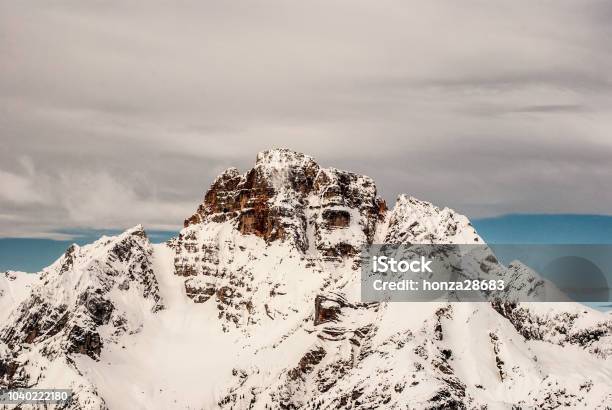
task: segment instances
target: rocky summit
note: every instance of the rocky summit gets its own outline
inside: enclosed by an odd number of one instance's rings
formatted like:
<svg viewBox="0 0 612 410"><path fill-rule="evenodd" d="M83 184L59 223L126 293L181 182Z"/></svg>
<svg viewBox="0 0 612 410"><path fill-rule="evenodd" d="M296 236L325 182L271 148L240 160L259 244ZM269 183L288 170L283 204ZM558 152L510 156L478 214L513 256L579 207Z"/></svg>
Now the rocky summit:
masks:
<svg viewBox="0 0 612 410"><path fill-rule="evenodd" d="M74 245L52 265L37 274L10 272L0 274L0 387L69 388L75 393L69 409L359 409L606 408L612 403L612 317L576 303L363 303L360 299L360 251L372 243L411 244L457 244L484 243L464 215L402 194L391 209L380 198L372 178L333 168L323 168L310 156L279 148L258 154L253 168L243 173L232 167L218 176L178 235L164 244L152 244L141 225L82 247ZM489 256L479 260L485 275L508 271L518 289L539 284L533 271L521 264L503 265Z"/></svg>

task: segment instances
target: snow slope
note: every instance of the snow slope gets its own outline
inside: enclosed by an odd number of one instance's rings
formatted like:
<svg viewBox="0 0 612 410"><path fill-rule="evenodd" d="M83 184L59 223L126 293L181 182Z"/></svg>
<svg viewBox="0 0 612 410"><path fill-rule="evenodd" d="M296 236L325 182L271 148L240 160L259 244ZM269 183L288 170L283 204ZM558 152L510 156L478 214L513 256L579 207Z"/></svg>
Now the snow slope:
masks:
<svg viewBox="0 0 612 410"><path fill-rule="evenodd" d="M0 274L0 323L5 323L9 316L12 308L22 302L29 294L33 283L38 279L38 275L22 272L8 271Z"/></svg>

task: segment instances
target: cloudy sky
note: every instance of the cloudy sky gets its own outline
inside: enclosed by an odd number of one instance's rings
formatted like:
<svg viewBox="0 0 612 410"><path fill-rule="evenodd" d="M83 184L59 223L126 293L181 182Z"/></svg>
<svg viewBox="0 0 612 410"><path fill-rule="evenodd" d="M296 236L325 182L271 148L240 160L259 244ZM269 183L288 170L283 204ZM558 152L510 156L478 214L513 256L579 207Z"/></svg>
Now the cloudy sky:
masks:
<svg viewBox="0 0 612 410"><path fill-rule="evenodd" d="M391 202L400 191L458 210L474 218L512 213L569 213L612 214L612 3L593 1L426 2L333 0L301 2L279 1L94 1L0 2L0 237L64 238L71 229L119 229L142 222L149 229L174 229L194 210L214 176L227 166L250 167L257 152L270 147L287 147L311 154L323 165L348 169L375 177L381 195Z"/></svg>

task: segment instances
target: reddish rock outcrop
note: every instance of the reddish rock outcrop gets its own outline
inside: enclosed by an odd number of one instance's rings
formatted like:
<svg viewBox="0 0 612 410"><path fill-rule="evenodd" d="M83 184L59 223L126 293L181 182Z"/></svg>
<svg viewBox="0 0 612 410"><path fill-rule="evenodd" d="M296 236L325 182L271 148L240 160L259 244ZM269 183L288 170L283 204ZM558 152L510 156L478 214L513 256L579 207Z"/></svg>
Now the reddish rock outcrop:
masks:
<svg viewBox="0 0 612 410"><path fill-rule="evenodd" d="M218 271L218 243L200 243L197 226L208 223L232 222L239 233L260 237L267 242L286 241L302 252L316 249L325 260L337 260L358 254L361 248L372 241L377 224L383 219L387 210L385 202L377 196L375 183L368 177L332 168L321 168L311 157L285 149L275 149L258 154L255 167L241 175L236 168L229 168L214 181L195 213L185 220L185 229L169 244L176 250L175 273L182 276L224 276L223 272ZM347 234L331 235L332 230L344 230Z"/></svg>
<svg viewBox="0 0 612 410"><path fill-rule="evenodd" d="M229 168L215 180L206 194L203 202L192 216L185 220L185 228L207 221L220 222L235 220L239 231L244 234L253 234L268 241L283 240L293 240L299 249L304 250L309 246L305 237L307 222L306 210L319 211L323 221L321 228L339 228L348 227L352 221L349 209L358 210L364 221L355 221L367 237L371 239L377 221L381 219L386 211L384 201L376 196L376 189L372 180L363 176L335 169L322 169L311 157L285 149L278 149L264 152L259 154L254 168L241 176L236 168Z"/></svg>

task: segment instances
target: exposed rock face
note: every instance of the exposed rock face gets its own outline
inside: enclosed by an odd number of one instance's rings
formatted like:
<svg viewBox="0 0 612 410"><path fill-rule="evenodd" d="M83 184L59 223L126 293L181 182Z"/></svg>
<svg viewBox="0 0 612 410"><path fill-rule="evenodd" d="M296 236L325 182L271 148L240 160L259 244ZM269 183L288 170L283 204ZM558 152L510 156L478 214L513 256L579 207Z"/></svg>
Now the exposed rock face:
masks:
<svg viewBox="0 0 612 410"><path fill-rule="evenodd" d="M350 214L347 210L339 209L326 209L322 215L324 221L327 228L345 228L349 226L350 222Z"/></svg>
<svg viewBox="0 0 612 410"><path fill-rule="evenodd" d="M210 220L220 222L235 219L240 232L244 234L253 234L261 237L268 241L292 238L302 249L305 245L303 235L303 214L293 209L293 205L303 203L306 196L312 191L315 178L319 171L319 167L310 157L284 150L276 150L259 154L254 168L241 176L235 168L229 169L219 176L205 196L204 201L195 214L185 221L185 226Z"/></svg>
<svg viewBox="0 0 612 410"><path fill-rule="evenodd" d="M346 306L344 301L341 298L340 300L332 299L322 295L318 295L315 299L315 317L314 322L315 326L321 324L332 321L338 321L341 313L342 308Z"/></svg>
<svg viewBox="0 0 612 410"><path fill-rule="evenodd" d="M289 242L304 253L311 245L321 250L329 249L327 244L321 243L322 236L320 231L337 228L349 228L353 213L354 223L364 236L363 243L372 240L377 222L383 219L386 208L383 200L377 197L374 183L370 178L332 168L328 169L321 168L311 157L287 150L272 150L258 154L254 168L242 175L234 168L228 169L215 180L195 214L185 220L185 227L200 223L233 221L241 234L259 236L267 242L279 240ZM313 226L318 243L310 243L307 233L308 226ZM190 271L194 266L180 266L178 272Z"/></svg>
<svg viewBox="0 0 612 410"><path fill-rule="evenodd" d="M314 325L317 326L329 322L335 323L342 322L343 318L342 319L343 312L354 310L363 309L365 310L378 307L378 303L352 303L347 300L344 295L332 292L326 292L317 295L314 302L315 306L314 319Z"/></svg>
<svg viewBox="0 0 612 410"><path fill-rule="evenodd" d="M0 342L0 389L7 388L18 388L27 386L28 378L21 368L16 360L15 356L7 346Z"/></svg>
<svg viewBox="0 0 612 410"><path fill-rule="evenodd" d="M186 295L196 303L204 303L217 293L217 290L214 283L210 283L205 280L201 277L197 277L195 278L191 278L185 281L185 289Z"/></svg>
<svg viewBox="0 0 612 410"><path fill-rule="evenodd" d="M545 341L559 345L573 344L587 350L592 354L608 360L612 355L612 345L610 341L612 337L612 322L604 317L595 323L580 321L587 312L578 305L569 305L565 311L558 311L554 309L543 307L536 303L492 303L494 309L507 319L525 339L530 340Z"/></svg>

